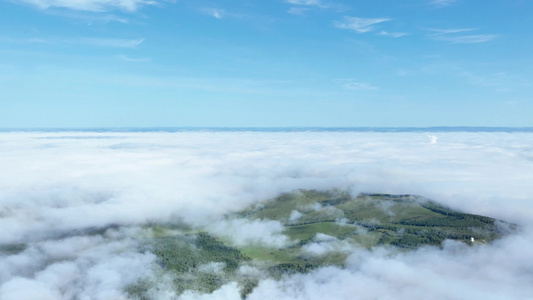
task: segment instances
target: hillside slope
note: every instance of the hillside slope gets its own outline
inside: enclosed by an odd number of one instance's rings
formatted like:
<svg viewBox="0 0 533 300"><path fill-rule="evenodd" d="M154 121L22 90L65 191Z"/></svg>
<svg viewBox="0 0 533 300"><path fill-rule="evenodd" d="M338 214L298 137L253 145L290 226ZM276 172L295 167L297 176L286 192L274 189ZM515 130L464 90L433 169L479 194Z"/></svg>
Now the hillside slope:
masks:
<svg viewBox="0 0 533 300"><path fill-rule="evenodd" d="M226 216L224 220L245 220L242 222L276 222L282 225L282 230L279 234L288 241L282 246L270 246L259 243L234 243L230 234L209 234L209 228L186 229L173 226L151 226L152 235L147 238L142 251L152 251L157 257L156 273L161 278L165 278L178 294L188 290L211 292L230 282L238 282L243 299L265 277L279 278L287 274L307 272L321 266L330 265L342 266L348 255L356 249L371 249L379 246L392 247L400 251L409 251L425 245L438 246L446 239L461 241L470 245L487 244L504 234L502 228L513 229L514 225L488 217L457 212L422 197L411 195L363 194L353 197L348 192L336 191L299 190L255 205L237 213ZM159 279L146 279L128 288L129 295L137 299L151 299L150 294L161 283Z"/></svg>

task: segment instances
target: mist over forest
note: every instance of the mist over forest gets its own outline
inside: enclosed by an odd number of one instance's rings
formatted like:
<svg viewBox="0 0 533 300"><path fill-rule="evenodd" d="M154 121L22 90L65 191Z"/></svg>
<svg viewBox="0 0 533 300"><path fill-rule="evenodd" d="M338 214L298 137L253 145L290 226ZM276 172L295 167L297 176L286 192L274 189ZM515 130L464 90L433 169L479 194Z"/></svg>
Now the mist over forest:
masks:
<svg viewBox="0 0 533 300"><path fill-rule="evenodd" d="M518 231L484 245L472 246L456 241L445 241L439 246L424 247L400 253L386 246L369 249L345 246L342 242L327 244L347 250L344 266L324 266L305 273L272 278L251 267L237 270L243 276L254 276L259 282L246 299L467 299L533 299L533 222L533 134L529 132L218 132L184 131L180 132L0 132L0 241L0 299L129 299L127 287L144 278L157 278L157 255L150 251L138 251L144 237L151 234L146 228L155 224L184 224L193 228L205 228L214 235L230 237L233 245L248 246L280 247L289 242L277 222L265 220L250 222L224 219L228 215L294 190L343 190L355 196L361 193L413 194L423 196L462 212L487 216L516 224ZM237 282L230 282L209 293L190 290L178 293L162 279L158 289L151 294L152 299L242 299ZM221 265L207 264L204 268L216 273ZM315 248L308 251L331 251L325 248Z"/></svg>

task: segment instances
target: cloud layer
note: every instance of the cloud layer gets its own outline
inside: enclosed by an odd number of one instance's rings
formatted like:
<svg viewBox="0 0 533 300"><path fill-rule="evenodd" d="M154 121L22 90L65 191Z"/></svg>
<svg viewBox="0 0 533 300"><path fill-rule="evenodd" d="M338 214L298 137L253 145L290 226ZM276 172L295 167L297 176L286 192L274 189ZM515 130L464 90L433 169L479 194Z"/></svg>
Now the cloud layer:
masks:
<svg viewBox="0 0 533 300"><path fill-rule="evenodd" d="M369 18L349 17L345 17L343 21L335 22L335 26L342 29L347 29L355 31L358 33L364 33L372 31L376 28L373 25L388 21L391 19L383 18Z"/></svg>
<svg viewBox="0 0 533 300"><path fill-rule="evenodd" d="M445 133L439 132L397 133L317 132L270 133L264 132L91 133L87 132L29 133L0 133L0 202L0 246L27 245L0 257L0 299L28 299L38 292L40 299L57 299L121 297L123 287L143 276L150 276L153 254L136 252L137 238L145 234L141 226L148 223L181 221L200 226L212 225L212 232L220 230L231 235L235 242L280 245L286 242L280 234L279 223L264 221L246 224L241 220L224 220L225 214L294 189L316 189L344 188L354 192L411 193L423 195L469 213L483 214L519 224L521 231L492 245L471 248L450 241L443 249L425 248L412 253L397 254L386 249L371 251L352 249L345 269L330 267L317 270L309 274L292 276L280 281L263 280L249 299L313 299L326 294L332 299L345 299L350 295L358 295L359 299L485 298L490 299L527 299L533 297L533 250L533 187L533 137L531 133ZM230 283L211 295L185 294L184 299L238 299L239 295L236 285ZM311 252L321 253L342 245L319 236ZM241 228L252 225L257 236Z"/></svg>
<svg viewBox="0 0 533 300"><path fill-rule="evenodd" d="M488 42L500 37L495 34L462 34L465 32L470 32L478 29L472 28L464 28L462 29L431 29L434 33L430 35L433 39L443 41L449 42L455 44L474 44Z"/></svg>
<svg viewBox="0 0 533 300"><path fill-rule="evenodd" d="M53 7L60 8L64 8L83 11L90 11L97 12L106 11L114 9L118 9L131 12L137 10L140 6L157 4L157 1L145 0L80 0L76 1L64 0L18 0L16 1L36 6L42 9L47 9Z"/></svg>

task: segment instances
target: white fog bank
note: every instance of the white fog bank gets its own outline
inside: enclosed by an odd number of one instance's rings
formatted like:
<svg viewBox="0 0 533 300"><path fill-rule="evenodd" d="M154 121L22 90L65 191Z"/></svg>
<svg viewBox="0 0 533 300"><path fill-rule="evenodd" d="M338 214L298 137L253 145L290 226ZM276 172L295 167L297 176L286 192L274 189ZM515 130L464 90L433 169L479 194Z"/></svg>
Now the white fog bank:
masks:
<svg viewBox="0 0 533 300"><path fill-rule="evenodd" d="M136 237L143 234L140 226L149 223L182 221L199 226L212 226L210 230L222 235L221 229L237 243L253 242L278 246L285 243L279 225L267 221L245 224L238 220L213 222L227 213L240 210L251 204L297 189L349 189L354 195L363 192L419 194L463 211L492 217L519 224L519 232L485 247L470 247L450 242L441 249L425 248L406 254L393 254L385 249L354 251L349 257L346 268L322 268L308 274L292 276L281 281L263 280L249 299L322 299L326 294L328 299L533 299L533 143L533 133L509 133L415 132L405 133L337 132L189 132L164 133L77 132L33 133L1 132L0 139L0 245L27 244L26 248L18 254L0 256L0 299L67 299L126 299L122 289L139 278L150 275L154 257L151 253L136 253ZM238 288L230 283L211 295L184 294L182 298L239 299ZM241 228L246 224L263 234L262 239ZM112 228L98 235L86 235L86 231L108 227Z"/></svg>

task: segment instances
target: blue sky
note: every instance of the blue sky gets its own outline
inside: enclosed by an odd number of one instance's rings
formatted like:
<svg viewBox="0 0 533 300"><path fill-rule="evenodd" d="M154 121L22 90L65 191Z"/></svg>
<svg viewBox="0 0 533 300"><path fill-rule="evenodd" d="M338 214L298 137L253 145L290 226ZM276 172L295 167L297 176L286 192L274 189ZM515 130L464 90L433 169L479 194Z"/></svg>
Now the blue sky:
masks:
<svg viewBox="0 0 533 300"><path fill-rule="evenodd" d="M533 0L381 0L339 1L315 0L232 1L140 0L0 0L0 128L70 127L221 126L418 126L533 126L533 17Z"/></svg>

